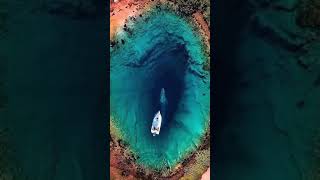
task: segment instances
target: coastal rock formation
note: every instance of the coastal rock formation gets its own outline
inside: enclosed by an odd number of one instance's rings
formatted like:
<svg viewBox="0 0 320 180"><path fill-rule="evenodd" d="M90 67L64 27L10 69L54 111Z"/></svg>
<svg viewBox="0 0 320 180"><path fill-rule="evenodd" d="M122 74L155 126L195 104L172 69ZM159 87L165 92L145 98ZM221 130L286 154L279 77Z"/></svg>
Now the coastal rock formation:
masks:
<svg viewBox="0 0 320 180"><path fill-rule="evenodd" d="M210 62L208 55L209 51L210 32L208 23L208 17L203 15L208 10L209 6L203 6L205 1L185 1L142 1L138 2L124 1L111 4L111 26L111 42L110 46L111 54L111 98L112 114L116 117L113 121L122 130L123 138L128 145L125 151L132 151L138 158L134 160L133 168L119 164L113 163L110 169L114 177L119 177L119 172L126 171L121 176L130 178L135 177L142 178L151 177L156 178L179 179L185 175L185 178L201 178L201 176L209 166L208 162L204 163L195 160L198 147L203 143L208 145L209 138L201 142L196 136L205 132L204 124L208 117L208 112L206 104L209 96L207 84L209 84L208 73ZM160 135L151 140L143 129L150 129L147 117L153 116L152 108L158 107L153 99L157 99L162 85L168 94L169 105L173 115L162 127ZM127 161L120 157L118 150L111 150L114 160ZM202 110L198 112L197 108L189 109L192 105L195 97ZM188 114L199 120L188 123ZM129 111L125 102L129 99L133 100ZM186 139L192 137L188 148L184 148ZM178 8L182 7L188 10L186 14ZM176 137L168 141L166 137L170 135ZM192 3L197 3L202 6L191 6ZM120 83L129 80L135 83L128 82L124 84ZM144 86L144 81L148 81L148 86ZM210 154L205 153L206 160ZM135 170L128 172L127 168ZM136 76L127 76L134 73ZM186 175L186 166L189 170ZM138 110L135 103L139 104ZM190 129L192 123L194 128ZM179 119L183 117L184 121ZM199 164L194 166L191 164Z"/></svg>

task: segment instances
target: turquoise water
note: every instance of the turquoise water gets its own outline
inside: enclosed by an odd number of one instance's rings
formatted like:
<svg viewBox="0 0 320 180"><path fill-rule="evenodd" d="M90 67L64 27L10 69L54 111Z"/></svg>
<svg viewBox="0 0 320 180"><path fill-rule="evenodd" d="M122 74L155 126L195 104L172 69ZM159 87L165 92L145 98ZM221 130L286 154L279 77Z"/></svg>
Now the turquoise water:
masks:
<svg viewBox="0 0 320 180"><path fill-rule="evenodd" d="M192 26L185 20L174 14L167 12L154 12L139 19L138 19L134 26L134 33L128 36L124 34L117 35L119 39L123 38L124 42L118 49L111 49L111 116L115 117L115 122L123 133L125 139L129 144L131 149L139 157L138 162L149 167L159 169L166 167L171 167L184 158L188 153L196 148L208 124L209 116L209 85L210 79L208 71L203 70L203 66L206 59L203 53L201 40L194 32ZM154 114L160 109L159 101L161 88L165 89L168 102L167 112L161 128L160 135L153 137L150 130Z"/></svg>

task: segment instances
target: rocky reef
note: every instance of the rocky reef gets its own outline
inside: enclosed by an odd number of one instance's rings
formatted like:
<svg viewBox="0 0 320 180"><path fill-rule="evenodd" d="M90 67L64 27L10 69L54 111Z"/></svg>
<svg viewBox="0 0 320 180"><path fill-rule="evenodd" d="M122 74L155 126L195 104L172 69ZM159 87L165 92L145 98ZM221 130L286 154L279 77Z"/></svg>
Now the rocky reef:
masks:
<svg viewBox="0 0 320 180"><path fill-rule="evenodd" d="M111 4L111 42L110 46L111 52L111 87L111 101L113 112L117 112L118 123L117 127L123 130L121 137L116 140L115 135L109 145L115 148L110 149L112 162L110 169L112 178L124 176L129 179L136 178L159 178L178 179L182 177L189 178L199 178L207 169L210 161L201 161L209 158L209 134L205 135L206 139L200 142L193 138L191 148L196 144L199 149L195 149L186 154L183 150L176 150L183 146L184 140L179 141L181 146L176 146L175 151L171 147L180 136L166 143L166 134L174 132L175 127L178 135L179 129L187 129L191 123L182 123L178 120L170 120L171 127L164 127L161 137L156 139L145 148L145 144L150 140L146 136L145 129L149 128L144 121L138 119L146 119L140 111L135 111L134 104L138 102L140 109L151 115L148 110L157 104L149 100L157 96L157 87L153 86L155 81L159 82L168 88L168 92L175 91L173 85L167 87L166 83L178 85L182 83L187 87L201 87L196 85L185 85L193 81L192 78L185 78L190 73L202 79L200 83L208 84L207 75L210 64L210 47L209 17L204 17L204 13L210 14L210 8L209 1L166 1L143 1L139 2L121 1ZM115 82L122 82L126 79L114 81L120 77L125 77L125 71L130 72L136 71L135 86L130 86L130 83L122 84L120 90ZM121 102L126 99L132 99L130 112L122 113L121 111L126 108ZM158 67L159 72L167 72L170 76L163 78L156 74L153 67L148 67L152 64ZM140 82L144 79L143 72L148 72L149 86L141 86ZM197 135L202 120L197 120L198 124L193 130L186 130L192 134ZM184 99L185 103L182 103L185 108L190 107L192 103ZM136 131L125 127L132 122L129 127L140 127ZM121 159L121 152L130 152L122 154L133 154ZM202 40L199 44L193 34L197 35ZM199 97L206 97L210 93L203 92ZM177 98L172 96L170 100L174 105ZM176 72L171 74L171 67L176 67ZM190 94L178 91L170 94ZM153 88L155 92L153 96L148 88ZM187 68L186 74L184 73L185 66L195 66ZM177 156L186 158L177 161ZM175 59L179 59L180 63L175 63ZM124 70L118 69L124 64ZM169 64L165 59L172 59ZM135 87L133 91L128 91L128 89ZM130 55L130 59L122 57L126 56ZM188 138L191 136L183 135L182 137ZM187 28L189 22L192 28ZM127 146L121 146L124 141ZM180 58L173 58L174 54ZM122 63L125 58L129 60ZM125 166L121 161L127 162ZM185 61L188 65L182 65ZM154 148L157 144L159 149ZM145 94L141 98L140 94Z"/></svg>
<svg viewBox="0 0 320 180"><path fill-rule="evenodd" d="M208 123L209 106L209 73L203 69L207 57L204 54L199 36L193 32L192 26L175 14L170 12L156 10L145 16L148 20L139 20L135 25L134 34L127 38L121 37L126 43L111 51L111 72L110 76L111 82L111 114L116 116L120 126L126 134L128 142L139 154L145 154L141 157L141 161L152 167L159 167L163 168L164 164L171 166L186 153L187 149L193 149ZM168 101L169 101L167 122L164 120L162 134L157 138L151 138L146 135L146 129L150 129L147 119L151 117L156 109L159 99L160 91L162 87L166 89ZM177 138L169 140L168 136L173 136ZM126 102L131 101L129 109ZM133 73L137 75L134 77L130 76ZM138 127L134 130L130 127ZM143 85L147 82L148 86Z"/></svg>
<svg viewBox="0 0 320 180"><path fill-rule="evenodd" d="M110 178L113 180L121 179L123 178L132 180L135 179L156 179L160 178L163 179L178 180L200 179L205 171L207 170L210 165L210 131L207 132L202 140L201 145L182 162L177 165L174 169L166 169L162 171L154 171L150 169L140 165L137 161L140 157L131 151L127 143L122 140L123 138L120 131L114 124L114 120L111 120L110 127L110 147L111 151L110 158ZM205 173L208 174L208 172Z"/></svg>

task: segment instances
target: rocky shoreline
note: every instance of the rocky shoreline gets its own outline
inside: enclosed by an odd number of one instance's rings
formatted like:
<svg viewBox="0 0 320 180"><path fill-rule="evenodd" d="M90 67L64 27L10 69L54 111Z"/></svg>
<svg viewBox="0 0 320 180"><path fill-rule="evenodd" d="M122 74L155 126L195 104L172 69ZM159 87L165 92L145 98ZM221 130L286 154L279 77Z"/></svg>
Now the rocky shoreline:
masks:
<svg viewBox="0 0 320 180"><path fill-rule="evenodd" d="M205 159L208 160L210 155L210 131L208 130L197 150L190 154L184 161L180 163L171 170L170 169L159 172L148 169L139 165L134 161L140 157L135 157L130 151L125 143L118 137L119 133L111 134L110 145L110 173L111 179L170 179L174 180L179 179L187 179L194 178L199 179L207 170L210 162L201 162ZM190 7L183 5L175 6L175 2L168 0L143 0L139 1L129 0L121 0L119 1L110 1L110 5L111 9L110 14L110 33L111 47L112 47L125 42L115 40L115 37L118 31L128 30L127 24L128 20L135 20L136 18L140 18L149 10L153 7L160 7L160 5L166 5L167 7L174 8L180 12L182 7L186 9L190 8L190 12L181 15L191 20L193 25L195 25L198 32L203 41L206 54L209 56L210 52L210 24L208 24L208 14L206 18L201 9L192 9L193 4L189 4ZM210 56L208 62L204 68L208 70L210 69ZM207 1L205 6L210 8L209 1ZM110 120L112 128L115 128L113 123ZM203 163L207 164L205 166L196 164L202 164ZM204 155L207 158L203 158Z"/></svg>
<svg viewBox="0 0 320 180"><path fill-rule="evenodd" d="M157 171L151 170L140 165L135 162L139 157L135 156L130 150L127 145L119 136L121 136L119 131L117 132L114 130L110 130L111 134L110 139L110 177L115 180L118 179L155 179L171 180L186 179L199 179L206 172L209 167L210 159L210 132L209 127L200 143L199 147L180 163L177 164L172 170L168 169L163 171ZM110 128L114 129L114 123L110 122ZM205 152L204 154L200 152Z"/></svg>

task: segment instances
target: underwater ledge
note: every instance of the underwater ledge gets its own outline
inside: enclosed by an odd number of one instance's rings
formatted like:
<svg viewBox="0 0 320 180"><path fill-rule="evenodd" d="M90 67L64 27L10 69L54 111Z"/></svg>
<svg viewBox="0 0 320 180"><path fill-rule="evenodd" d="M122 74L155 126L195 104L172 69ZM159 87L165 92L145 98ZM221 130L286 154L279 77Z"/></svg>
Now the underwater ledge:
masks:
<svg viewBox="0 0 320 180"><path fill-rule="evenodd" d="M144 166L155 169L171 168L188 156L190 152L196 149L205 133L209 123L209 107L210 91L209 87L210 77L209 72L203 69L207 59L204 53L202 40L189 22L173 13L166 11L162 12L154 11L137 20L134 24L134 29L130 35L120 34L118 38L123 42L121 46L111 49L111 71L110 75L111 81L111 115L113 118L113 123L120 129L123 140L127 142L132 152L139 157L138 163ZM153 137L150 131L152 119L159 107L158 101L161 88L165 88L168 96L168 106L169 112L163 122L159 136Z"/></svg>

